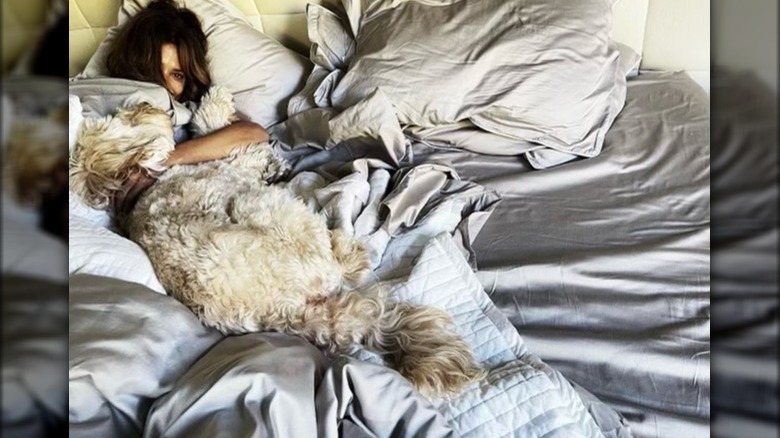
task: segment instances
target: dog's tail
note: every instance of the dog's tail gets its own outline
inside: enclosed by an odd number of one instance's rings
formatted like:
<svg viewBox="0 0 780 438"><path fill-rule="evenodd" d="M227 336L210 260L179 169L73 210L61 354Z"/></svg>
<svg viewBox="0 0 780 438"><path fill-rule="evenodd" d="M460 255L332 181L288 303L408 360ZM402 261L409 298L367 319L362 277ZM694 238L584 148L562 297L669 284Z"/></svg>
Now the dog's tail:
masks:
<svg viewBox="0 0 780 438"><path fill-rule="evenodd" d="M463 387L484 377L485 373L477 363L467 343L453 331L451 317L439 309L385 300L385 293L374 288L370 291L351 291L311 300L306 307L299 334L321 347L334 351L347 351L356 344L363 344L368 349L382 355L388 364L402 374L425 396L433 397L450 395L459 392Z"/></svg>

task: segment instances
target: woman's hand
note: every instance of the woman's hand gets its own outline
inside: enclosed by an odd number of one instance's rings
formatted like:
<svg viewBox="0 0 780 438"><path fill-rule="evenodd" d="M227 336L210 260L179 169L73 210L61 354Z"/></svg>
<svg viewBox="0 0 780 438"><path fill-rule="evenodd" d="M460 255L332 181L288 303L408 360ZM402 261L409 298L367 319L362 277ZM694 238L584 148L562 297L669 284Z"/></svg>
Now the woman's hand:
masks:
<svg viewBox="0 0 780 438"><path fill-rule="evenodd" d="M245 147L251 144L265 142L269 140L268 134L263 127L250 121L239 121L212 133L183 142L176 147L164 164L167 167L180 164L192 164L224 158L237 148ZM139 169L132 172L120 191L113 197L111 208L115 213L129 213L142 193L155 182L156 178L143 170Z"/></svg>
<svg viewBox="0 0 780 438"><path fill-rule="evenodd" d="M263 127L251 121L238 121L215 132L180 143L165 162L166 166L185 164L192 164L224 158L228 156L234 149L246 147L251 144L269 141L269 135Z"/></svg>
<svg viewBox="0 0 780 438"><path fill-rule="evenodd" d="M116 194L112 200L111 209L116 214L127 214L132 210L141 194L156 181L156 178L144 171L140 169L132 173L121 189Z"/></svg>
<svg viewBox="0 0 780 438"><path fill-rule="evenodd" d="M222 129L233 131L231 135L235 136L236 142L248 144L265 142L269 140L269 135L265 129L259 124L246 120L240 120Z"/></svg>

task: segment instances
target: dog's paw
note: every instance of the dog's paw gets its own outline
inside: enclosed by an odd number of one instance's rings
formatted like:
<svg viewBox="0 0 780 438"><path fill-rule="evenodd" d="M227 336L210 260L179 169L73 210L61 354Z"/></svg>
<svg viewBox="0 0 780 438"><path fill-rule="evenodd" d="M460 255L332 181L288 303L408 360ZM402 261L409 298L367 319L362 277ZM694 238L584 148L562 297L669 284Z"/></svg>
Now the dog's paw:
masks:
<svg viewBox="0 0 780 438"><path fill-rule="evenodd" d="M331 232L331 244L334 257L342 269L342 277L345 284L349 286L354 286L360 284L371 271L370 261L367 253L364 247L359 241L337 229Z"/></svg>
<svg viewBox="0 0 780 438"><path fill-rule="evenodd" d="M260 143L250 145L245 148L237 148L232 151L230 156L224 160L230 163L234 166L245 169L251 169L253 178L269 183L275 182L280 178L288 171L290 167L288 163L276 155L268 143Z"/></svg>
<svg viewBox="0 0 780 438"><path fill-rule="evenodd" d="M201 101L200 105L194 114L191 123L193 131L196 136L201 136L222 128L238 120L233 103L233 95L224 87L216 85L211 87Z"/></svg>
<svg viewBox="0 0 780 438"><path fill-rule="evenodd" d="M227 105L232 107L233 103L233 96L227 88L223 86L219 85L212 85L202 99L201 101L201 105L218 105L222 106Z"/></svg>

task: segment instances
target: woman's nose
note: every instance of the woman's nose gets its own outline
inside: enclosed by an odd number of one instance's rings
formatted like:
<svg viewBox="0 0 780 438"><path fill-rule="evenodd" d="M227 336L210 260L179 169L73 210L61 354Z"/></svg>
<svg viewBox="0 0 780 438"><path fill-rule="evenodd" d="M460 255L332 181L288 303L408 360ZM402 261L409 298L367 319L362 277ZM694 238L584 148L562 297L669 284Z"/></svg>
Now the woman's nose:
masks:
<svg viewBox="0 0 780 438"><path fill-rule="evenodd" d="M169 82L165 85L170 94L177 98L180 93L181 93L180 87L176 84L171 81L167 81Z"/></svg>

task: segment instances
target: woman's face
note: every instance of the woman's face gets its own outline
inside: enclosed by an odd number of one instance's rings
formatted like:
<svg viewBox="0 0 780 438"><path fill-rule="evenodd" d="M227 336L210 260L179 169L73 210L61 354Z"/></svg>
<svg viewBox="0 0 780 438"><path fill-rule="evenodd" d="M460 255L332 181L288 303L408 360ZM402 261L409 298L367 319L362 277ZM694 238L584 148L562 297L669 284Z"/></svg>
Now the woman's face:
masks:
<svg viewBox="0 0 780 438"><path fill-rule="evenodd" d="M162 46L161 51L162 60L161 60L163 76L166 82L165 86L174 98L174 99L178 100L183 91L185 83L185 78L179 62L177 46L167 43Z"/></svg>

